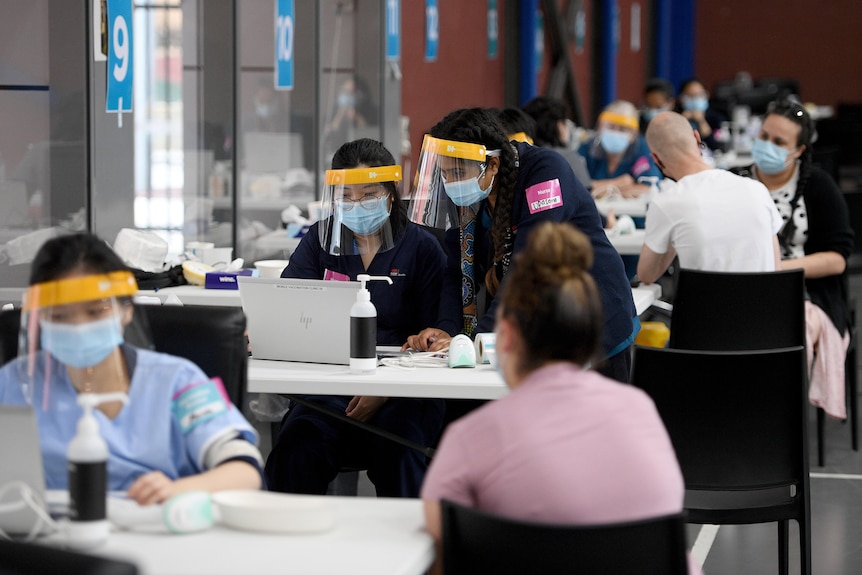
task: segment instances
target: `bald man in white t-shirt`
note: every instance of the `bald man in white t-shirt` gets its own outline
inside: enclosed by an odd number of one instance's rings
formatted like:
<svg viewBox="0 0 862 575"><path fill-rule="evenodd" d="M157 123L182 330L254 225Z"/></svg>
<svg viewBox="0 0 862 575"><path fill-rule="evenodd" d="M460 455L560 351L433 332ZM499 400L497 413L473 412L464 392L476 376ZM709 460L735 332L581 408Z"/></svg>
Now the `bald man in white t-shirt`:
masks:
<svg viewBox="0 0 862 575"><path fill-rule="evenodd" d="M781 260L777 235L783 222L766 188L758 182L709 166L700 155L700 136L682 115L674 112L662 112L650 122L646 135L651 154L657 165L673 182L665 180L659 193L651 200L646 214L645 239L637 267L638 278L645 283L653 283L665 272L675 257L679 257L680 267L707 271L746 272L774 271Z"/></svg>

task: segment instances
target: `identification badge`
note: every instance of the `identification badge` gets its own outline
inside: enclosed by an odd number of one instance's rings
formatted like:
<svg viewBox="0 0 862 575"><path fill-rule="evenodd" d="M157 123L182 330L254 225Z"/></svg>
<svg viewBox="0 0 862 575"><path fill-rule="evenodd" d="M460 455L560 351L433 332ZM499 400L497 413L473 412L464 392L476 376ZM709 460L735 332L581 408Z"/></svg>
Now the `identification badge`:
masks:
<svg viewBox="0 0 862 575"><path fill-rule="evenodd" d="M560 184L558 179L554 179L531 186L526 189L526 196L530 213L533 214L543 211L560 207L563 205L563 201Z"/></svg>
<svg viewBox="0 0 862 575"><path fill-rule="evenodd" d="M191 384L179 390L172 398L172 409L174 417L180 424L181 430L184 434L188 432L198 425L228 410L229 401L219 378Z"/></svg>

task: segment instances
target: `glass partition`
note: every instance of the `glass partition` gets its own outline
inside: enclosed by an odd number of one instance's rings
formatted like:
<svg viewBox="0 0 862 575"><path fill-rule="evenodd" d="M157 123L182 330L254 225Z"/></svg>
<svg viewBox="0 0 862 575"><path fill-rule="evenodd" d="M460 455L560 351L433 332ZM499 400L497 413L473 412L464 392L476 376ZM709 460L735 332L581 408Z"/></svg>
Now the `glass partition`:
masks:
<svg viewBox="0 0 862 575"><path fill-rule="evenodd" d="M87 83L84 62L64 59L65 53L83 49L84 38L71 36L64 27L82 26L85 17L77 4L45 0L23 2L0 0L0 111L3 124L0 134L0 289L24 287L28 283L30 263L44 240L63 232L86 229L88 222L86 208L87 156L86 143L87 113L85 96ZM0 303L17 300L4 292L0 296Z"/></svg>

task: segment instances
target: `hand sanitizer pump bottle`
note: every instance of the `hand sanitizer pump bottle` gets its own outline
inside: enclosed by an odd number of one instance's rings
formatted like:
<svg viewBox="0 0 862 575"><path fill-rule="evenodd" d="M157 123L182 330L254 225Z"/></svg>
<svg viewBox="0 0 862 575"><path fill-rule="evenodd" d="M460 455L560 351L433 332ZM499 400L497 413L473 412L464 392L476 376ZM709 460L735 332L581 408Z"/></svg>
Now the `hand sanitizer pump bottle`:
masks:
<svg viewBox="0 0 862 575"><path fill-rule="evenodd" d="M70 443L67 452L69 500L69 522L67 526L66 539L69 546L77 548L93 547L102 544L108 538L109 528L106 511L107 503L107 470L108 448L106 443L99 433L99 425L92 411L101 403L115 401L127 401L127 395L123 393L96 394L92 393L83 393L78 396L78 404L83 408L83 413L77 425L77 433Z"/></svg>
<svg viewBox="0 0 862 575"><path fill-rule="evenodd" d="M374 280L386 281L392 285L391 278L383 276L372 276L365 274L361 274L356 277L361 284L356 301L350 309L350 348L349 365L351 373L358 374L370 374L376 372L377 362L376 347L377 319L377 311L370 299L370 293L366 288L366 282Z"/></svg>

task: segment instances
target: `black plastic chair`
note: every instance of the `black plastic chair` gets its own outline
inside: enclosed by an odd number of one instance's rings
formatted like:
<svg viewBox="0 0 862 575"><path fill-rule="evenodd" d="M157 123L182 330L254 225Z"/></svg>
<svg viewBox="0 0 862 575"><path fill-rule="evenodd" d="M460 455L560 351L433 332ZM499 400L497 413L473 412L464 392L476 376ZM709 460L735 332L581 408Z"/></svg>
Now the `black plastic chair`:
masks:
<svg viewBox="0 0 862 575"><path fill-rule="evenodd" d="M678 277L671 318L669 347L677 349L728 351L771 349L805 345L804 278L802 270L755 273L708 272L681 268Z"/></svg>
<svg viewBox="0 0 862 575"><path fill-rule="evenodd" d="M799 524L801 574L811 574L811 538L809 472L807 434L807 384L804 374L805 348L801 346L775 350L729 352L695 351L639 347L635 349L631 382L651 396L671 438L686 484L685 506L690 524L744 524L778 522L779 574L788 574L789 520L795 519Z"/></svg>
<svg viewBox="0 0 862 575"><path fill-rule="evenodd" d="M209 377L220 377L230 398L239 409L243 411L247 384L248 348L246 338L246 319L241 307L225 306L173 306L135 305L135 315L145 331L150 334L153 347L157 351L183 357L198 365Z"/></svg>
<svg viewBox="0 0 862 575"><path fill-rule="evenodd" d="M443 562L445 575L472 575L480 573L493 573L497 575L536 573L546 575L583 573L587 574L640 575L647 573L658 575L687 574L687 566L684 515L680 514L625 523L590 526L557 525L527 522L500 517L445 500L441 502L443 542Z"/></svg>
<svg viewBox="0 0 862 575"><path fill-rule="evenodd" d="M0 573L7 575L41 575L51 573L62 573L68 575L136 575L140 572L134 563L34 544L13 542L0 540Z"/></svg>
<svg viewBox="0 0 862 575"><path fill-rule="evenodd" d="M669 347L677 349L727 351L770 349L805 345L804 272L800 269L765 273L733 273L680 270L671 318ZM858 427L856 401L857 385L854 371L848 371L845 385L852 446L854 450L858 450ZM822 409L817 408L817 462L819 466L825 465L825 416ZM855 367L855 355L848 354L848 361Z"/></svg>

